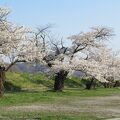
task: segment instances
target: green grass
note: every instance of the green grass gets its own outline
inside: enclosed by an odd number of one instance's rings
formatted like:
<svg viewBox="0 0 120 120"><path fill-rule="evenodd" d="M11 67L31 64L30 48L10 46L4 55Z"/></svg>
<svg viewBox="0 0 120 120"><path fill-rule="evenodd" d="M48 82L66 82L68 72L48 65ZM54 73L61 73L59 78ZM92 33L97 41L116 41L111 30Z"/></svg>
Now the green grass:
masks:
<svg viewBox="0 0 120 120"><path fill-rule="evenodd" d="M50 76L49 79L46 75L38 73L34 74L22 73L21 71L20 73L16 72L7 72L6 75L6 82L13 84L13 86L19 87L18 86L22 88L22 90L32 90L36 89L34 90L39 89L37 90L43 89L41 90L45 89L49 89L47 88L51 89L53 88L54 82L53 77L52 80ZM80 79L81 78L73 77L70 79L68 78L65 82L65 88L80 88L84 86ZM12 91L12 88L11 89Z"/></svg>
<svg viewBox="0 0 120 120"><path fill-rule="evenodd" d="M22 92L6 93L5 93L4 97L0 99L0 104L1 108L0 112L0 116L2 116L0 120L2 119L4 120L9 118L11 120L20 120L18 119L26 120L28 119L33 120L31 119L40 120L100 120L100 118L98 118L95 116L88 113L76 113L74 112L70 114L70 113L57 112L57 111L53 113L54 112L38 112L40 111L34 112L35 111L31 112L17 111L7 112L6 110L2 110L2 108L10 106L23 106L30 105L34 104L34 105L43 103L46 104L55 104L53 103L67 104L69 103L68 100L72 100L71 101L79 98L79 99L90 96L93 97L107 95L119 93L118 92L117 88L112 91L111 89L106 89L103 94L100 93L104 91L103 90L104 89L98 89L96 93L94 90L87 91L89 90L70 89L67 89L62 92L62 93L60 92L44 91L30 92L26 91Z"/></svg>
<svg viewBox="0 0 120 120"><path fill-rule="evenodd" d="M36 102L34 103L41 102L49 102L47 101L52 102L57 101L57 100L62 98L66 98L70 97L68 98L81 97L88 97L105 96L112 95L116 94L120 92L119 90L120 90L119 88L115 88L113 89L111 88L107 89L109 88L105 89L101 88L99 89L93 90L89 90L73 89L66 89L62 92L45 91L31 91L15 92L11 92L5 93L4 97L2 98L1 98L0 102L0 106L3 105L15 105L23 103L25 104L26 103L31 103Z"/></svg>
<svg viewBox="0 0 120 120"><path fill-rule="evenodd" d="M53 86L53 80L49 79L43 74L32 74L24 73L20 72L22 73L12 72L8 72L6 75L6 82L9 82L13 84L13 86L18 86L22 88L22 90L28 90L45 89L49 87Z"/></svg>
<svg viewBox="0 0 120 120"><path fill-rule="evenodd" d="M82 106L79 102L82 100L87 100L91 98L93 99L94 98L99 97L116 95L120 94L120 89L118 88L105 88L107 89L102 88L98 88L94 90L86 90L84 89L81 81L77 78L73 78L68 80L65 84L65 88L63 92L53 92L52 89L54 81L51 79L42 74L38 74L18 73L14 73L8 72L6 75L7 83L5 83L7 88L10 88L7 90L6 88L6 91L4 95L0 100L0 105L1 109L0 110L0 120L101 120L103 119L99 117L93 113L94 114L87 112L77 112L73 110L67 111L66 112L57 110L53 111L49 110L45 111L44 110L40 111L39 110L35 111L34 108L32 111L26 110L27 111L15 110L11 111L7 110L8 107L12 107L14 106L18 107L21 106L42 105L48 105L48 109L51 104L56 106L61 105L65 106L66 107L71 107L68 109L72 109L72 107L78 107L78 106L75 101L76 101ZM20 91L16 91L17 87L22 89ZM74 102L76 103L72 103L72 101Z"/></svg>
<svg viewBox="0 0 120 120"><path fill-rule="evenodd" d="M120 89L118 88L105 88L107 89L102 88L98 88L94 90L86 90L82 87L80 79L75 77L71 79L67 80L66 79L65 87L64 91L62 93L60 92L54 92L52 91L53 83L54 81L51 79L47 77L43 74L34 74L22 73L8 72L6 75L6 81L9 82L9 87L11 90L11 92L6 92L4 96L0 101L0 106L3 105L11 105L24 103L41 102L56 101L54 100L60 99L66 97L71 97L69 98L76 97L88 97L105 96L112 95L118 93ZM18 92L12 91L14 86L15 91L17 87L18 88L21 88L22 91ZM8 88L8 83L7 86ZM73 87L72 85L73 83Z"/></svg>
<svg viewBox="0 0 120 120"><path fill-rule="evenodd" d="M28 91L9 93L5 93L4 97L0 99L0 104L1 108L0 113L1 118L0 120L4 120L9 118L9 120L26 120L28 119L33 120L31 119L40 120L102 120L102 118L98 118L96 115L88 113L79 113L74 112L74 111L70 113L68 112L61 112L41 111L43 112L36 111L35 113L34 109L32 112L16 111L12 111L10 112L5 109L6 107L19 106L25 106L43 104L58 104L71 106L73 105L69 102L72 101L76 100L78 101L82 99L86 99L87 96L87 100L90 97L104 96L108 96L112 95L119 94L119 89L104 89L100 88L102 89L93 90L89 90L73 89L65 89L64 92L60 92L44 91L39 91L33 92Z"/></svg>

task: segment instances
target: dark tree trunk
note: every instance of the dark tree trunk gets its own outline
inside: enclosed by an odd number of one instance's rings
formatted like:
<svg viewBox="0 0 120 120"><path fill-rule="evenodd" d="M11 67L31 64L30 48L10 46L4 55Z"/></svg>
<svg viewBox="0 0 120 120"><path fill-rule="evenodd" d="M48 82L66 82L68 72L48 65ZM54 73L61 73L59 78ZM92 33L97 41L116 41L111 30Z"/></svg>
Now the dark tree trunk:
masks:
<svg viewBox="0 0 120 120"><path fill-rule="evenodd" d="M116 81L113 87L119 87L120 86L120 82L118 81Z"/></svg>
<svg viewBox="0 0 120 120"><path fill-rule="evenodd" d="M95 79L93 77L90 79L91 80L87 82L86 85L86 89L90 90L92 87L95 89L96 83L95 84Z"/></svg>
<svg viewBox="0 0 120 120"><path fill-rule="evenodd" d="M2 97L4 92L4 85L3 85L5 78L5 68L0 66L0 97Z"/></svg>
<svg viewBox="0 0 120 120"><path fill-rule="evenodd" d="M104 88L110 88L114 87L113 82L108 82L106 83L107 82L103 83Z"/></svg>
<svg viewBox="0 0 120 120"><path fill-rule="evenodd" d="M106 82L104 83L103 84L104 88L107 88L108 86Z"/></svg>
<svg viewBox="0 0 120 120"><path fill-rule="evenodd" d="M64 87L64 82L68 74L68 71L62 70L61 70L56 74L55 78L54 89L56 91L62 91Z"/></svg>
<svg viewBox="0 0 120 120"><path fill-rule="evenodd" d="M3 67L0 66L0 97L3 96L4 90L4 86L5 76L5 72L6 72L14 65L18 62L27 62L24 60L16 60L10 64L7 68Z"/></svg>

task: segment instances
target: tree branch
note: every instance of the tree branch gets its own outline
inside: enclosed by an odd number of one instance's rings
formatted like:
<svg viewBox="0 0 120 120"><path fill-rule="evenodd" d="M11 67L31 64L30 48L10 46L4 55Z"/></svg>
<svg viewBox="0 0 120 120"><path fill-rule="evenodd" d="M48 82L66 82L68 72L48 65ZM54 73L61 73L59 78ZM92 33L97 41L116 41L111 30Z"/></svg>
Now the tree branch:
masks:
<svg viewBox="0 0 120 120"><path fill-rule="evenodd" d="M10 64L5 70L6 71L7 71L14 65L19 62L27 62L24 60L16 60Z"/></svg>

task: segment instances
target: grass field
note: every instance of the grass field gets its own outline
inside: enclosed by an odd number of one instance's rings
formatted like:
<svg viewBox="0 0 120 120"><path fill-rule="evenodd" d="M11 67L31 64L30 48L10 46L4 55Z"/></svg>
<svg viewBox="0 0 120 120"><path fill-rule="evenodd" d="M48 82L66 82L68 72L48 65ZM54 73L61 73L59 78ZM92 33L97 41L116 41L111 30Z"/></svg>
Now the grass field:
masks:
<svg viewBox="0 0 120 120"><path fill-rule="evenodd" d="M82 84L77 81L76 80L74 86L77 86L72 88L67 85L65 86L65 90L62 92L54 92L50 89L53 84L53 80L50 80L44 76L38 75L32 76L32 77L26 73L8 73L7 76L7 81L11 82L14 86L15 87L21 88L21 90L17 92L13 91L9 92L5 92L4 98L0 98L0 120L104 120L112 118L120 118L120 88L109 88L107 89L99 88L95 90L85 90L79 86ZM43 80L45 80L45 83L43 83ZM13 90L12 86L10 90ZM69 81L72 82L73 84L73 81ZM77 82L78 82L78 85L76 83Z"/></svg>

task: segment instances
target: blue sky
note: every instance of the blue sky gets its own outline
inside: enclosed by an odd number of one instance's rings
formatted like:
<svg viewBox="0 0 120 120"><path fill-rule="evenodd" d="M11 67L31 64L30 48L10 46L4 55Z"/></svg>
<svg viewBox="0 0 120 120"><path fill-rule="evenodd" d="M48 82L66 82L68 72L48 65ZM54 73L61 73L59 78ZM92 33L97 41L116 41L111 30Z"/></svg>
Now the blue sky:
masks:
<svg viewBox="0 0 120 120"><path fill-rule="evenodd" d="M109 46L116 50L116 49L120 49L119 44L120 44L119 39L120 41L120 0L0 0L0 5L3 6L9 7L12 11L10 17L9 15L9 19L17 24L33 27L43 26L47 24L53 24L53 28L51 29L55 35L60 37L63 36L65 40L68 36L78 33L81 31L85 31L89 30L90 27L95 26L106 26L111 27L114 29L116 36L114 36L109 44Z"/></svg>

